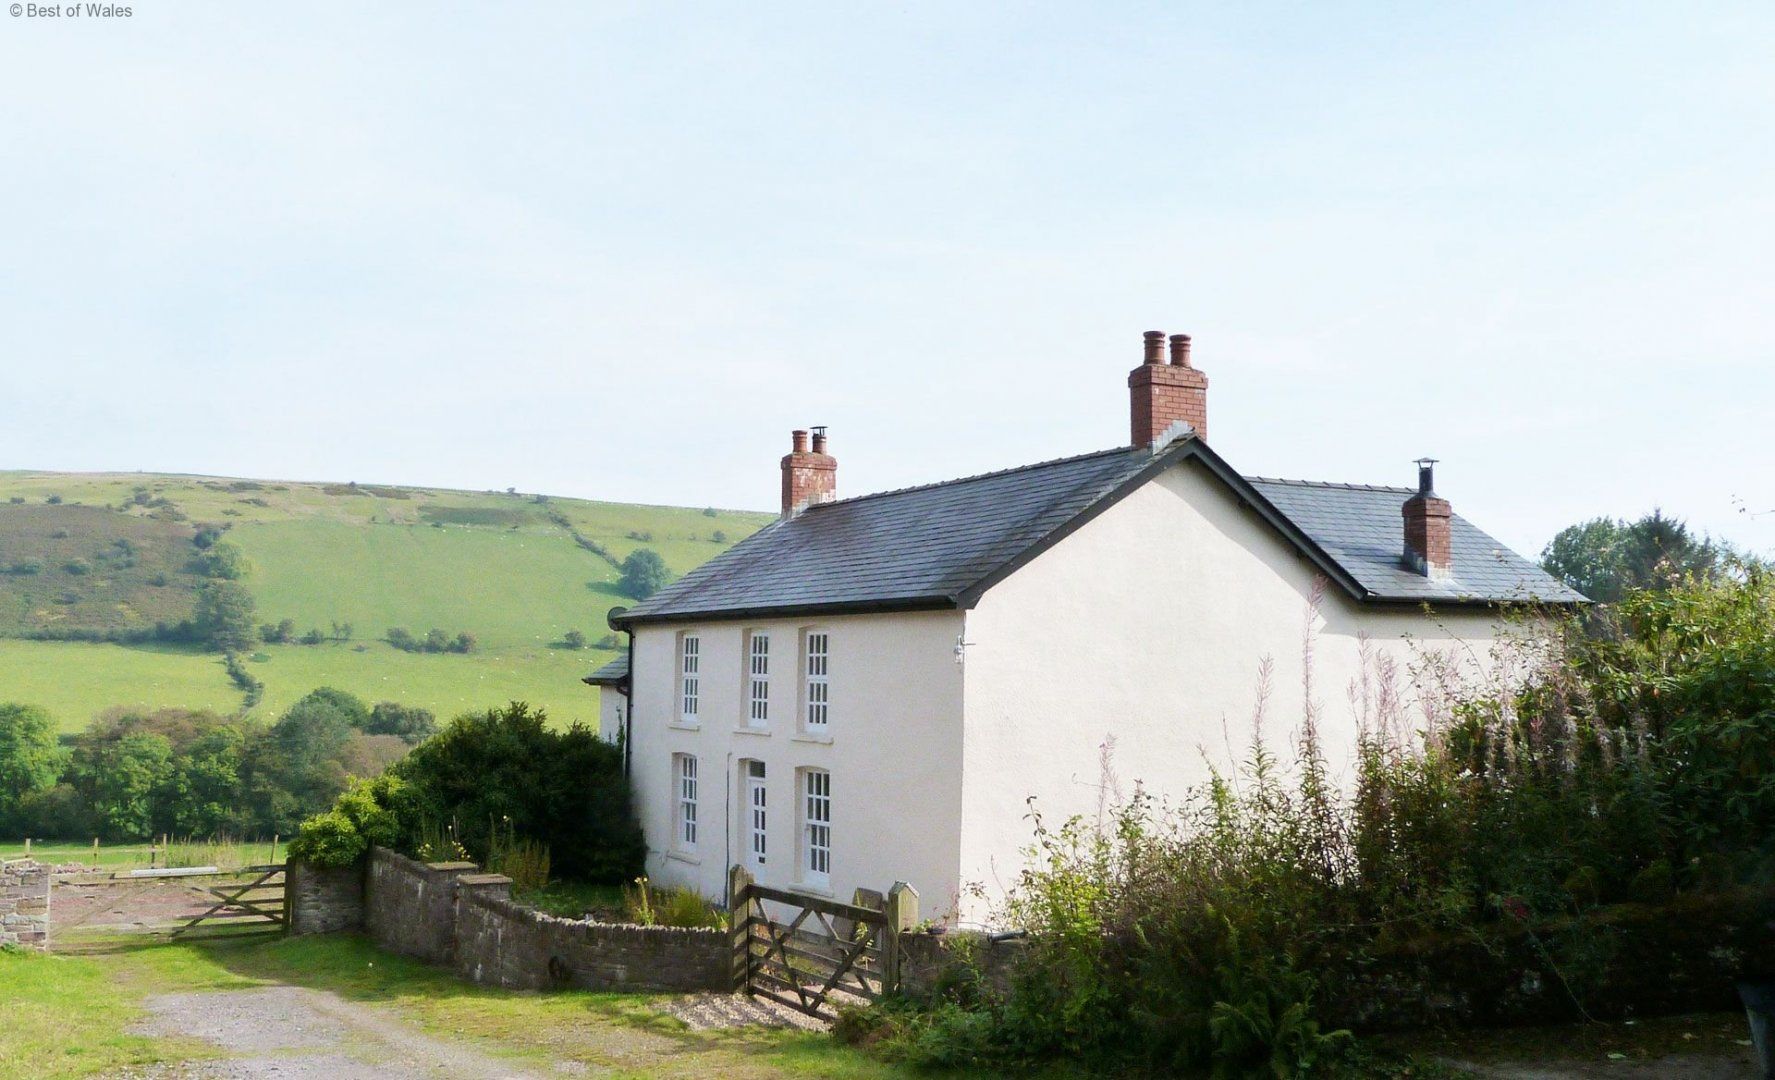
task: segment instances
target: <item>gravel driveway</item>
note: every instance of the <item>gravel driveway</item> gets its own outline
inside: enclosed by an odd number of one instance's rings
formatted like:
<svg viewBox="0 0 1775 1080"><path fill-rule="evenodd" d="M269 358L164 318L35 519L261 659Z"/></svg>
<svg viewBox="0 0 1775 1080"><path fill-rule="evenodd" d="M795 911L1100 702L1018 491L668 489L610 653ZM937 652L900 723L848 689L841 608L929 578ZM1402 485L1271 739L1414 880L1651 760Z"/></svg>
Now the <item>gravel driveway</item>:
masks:
<svg viewBox="0 0 1775 1080"><path fill-rule="evenodd" d="M379 1080L414 1080L530 1080L534 1074L459 1044L427 1035L411 1025L385 1017L372 1007L351 1002L327 992L291 987L269 987L257 989L162 995L147 999L150 1018L136 1029L142 1035L195 1037L218 1046L229 1056L221 1060L128 1070L112 1075L116 1078L204 1078L208 1080Z"/></svg>

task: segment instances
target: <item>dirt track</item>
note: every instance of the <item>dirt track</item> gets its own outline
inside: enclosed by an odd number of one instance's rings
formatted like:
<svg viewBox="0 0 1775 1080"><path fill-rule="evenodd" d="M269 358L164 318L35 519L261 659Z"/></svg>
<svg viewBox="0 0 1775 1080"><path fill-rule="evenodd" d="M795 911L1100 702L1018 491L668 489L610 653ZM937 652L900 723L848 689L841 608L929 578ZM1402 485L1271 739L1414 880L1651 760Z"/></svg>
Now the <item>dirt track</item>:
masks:
<svg viewBox="0 0 1775 1080"><path fill-rule="evenodd" d="M162 995L145 1002L151 1017L138 1030L143 1034L188 1036L212 1043L231 1056L223 1060L123 1071L114 1077L186 1077L210 1080L250 1080L273 1077L283 1080L408 1080L416 1078L524 1080L538 1075L461 1045L430 1036L377 1010L322 991L290 987L270 987L257 989Z"/></svg>

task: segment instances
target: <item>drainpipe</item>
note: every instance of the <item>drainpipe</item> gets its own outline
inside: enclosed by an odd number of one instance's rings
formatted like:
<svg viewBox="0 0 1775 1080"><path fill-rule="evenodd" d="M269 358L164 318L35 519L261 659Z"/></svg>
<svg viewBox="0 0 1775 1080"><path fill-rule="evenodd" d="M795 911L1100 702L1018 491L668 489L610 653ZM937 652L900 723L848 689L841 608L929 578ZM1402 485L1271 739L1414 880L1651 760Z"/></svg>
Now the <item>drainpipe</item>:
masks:
<svg viewBox="0 0 1775 1080"><path fill-rule="evenodd" d="M618 689L625 699L622 736L623 756L623 774L625 779L629 777L632 765L632 751L634 692L636 684L634 674L635 652L635 634L631 627L620 624L618 620L627 612L628 607L618 606L607 611L607 625L612 631L624 633L627 638L627 655L629 672L626 677L627 689L619 682Z"/></svg>

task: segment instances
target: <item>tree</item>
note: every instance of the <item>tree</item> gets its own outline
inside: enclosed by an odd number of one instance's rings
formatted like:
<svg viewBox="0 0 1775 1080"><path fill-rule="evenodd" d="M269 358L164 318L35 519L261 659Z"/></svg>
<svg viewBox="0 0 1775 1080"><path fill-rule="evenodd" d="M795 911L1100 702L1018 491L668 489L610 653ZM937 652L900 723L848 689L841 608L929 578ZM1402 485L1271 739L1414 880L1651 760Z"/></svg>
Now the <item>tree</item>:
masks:
<svg viewBox="0 0 1775 1080"><path fill-rule="evenodd" d="M435 715L426 709L385 701L375 705L363 730L370 735L396 735L410 745L421 742L438 730Z"/></svg>
<svg viewBox="0 0 1775 1080"><path fill-rule="evenodd" d="M654 594L669 581L670 575L661 556L649 548L638 548L623 560L619 586L623 593L638 600L643 600Z"/></svg>
<svg viewBox="0 0 1775 1080"><path fill-rule="evenodd" d="M1739 557L1730 547L1691 533L1683 522L1656 511L1634 522L1598 518L1563 529L1544 549L1541 561L1543 568L1593 600L1612 603L1639 589L1666 589L1690 575L1710 581L1729 571Z"/></svg>
<svg viewBox="0 0 1775 1080"><path fill-rule="evenodd" d="M295 635L296 624L293 619L286 618L275 624L265 624L261 626L260 633L263 640L267 643L289 643Z"/></svg>
<svg viewBox="0 0 1775 1080"><path fill-rule="evenodd" d="M82 789L99 833L112 839L137 839L152 835L156 797L170 778L173 753L171 741L163 735L137 730L118 739L80 748L75 755L76 787Z"/></svg>
<svg viewBox="0 0 1775 1080"><path fill-rule="evenodd" d="M427 632L423 642L422 648L427 652L437 653L446 651L449 647L450 639L448 635L443 629L433 628Z"/></svg>
<svg viewBox="0 0 1775 1080"><path fill-rule="evenodd" d="M199 638L214 648L228 652L244 652L255 640L254 616L256 604L251 594L243 587L233 581L211 581L200 590L194 620Z"/></svg>
<svg viewBox="0 0 1775 1080"><path fill-rule="evenodd" d="M20 818L21 804L56 785L62 758L57 749L54 725L48 713L38 707L14 703L0 703L0 832L20 832L25 827Z"/></svg>
<svg viewBox="0 0 1775 1080"><path fill-rule="evenodd" d="M249 564L242 550L229 542L214 542L199 558L202 571L209 577L225 580L237 580L245 575L249 568Z"/></svg>
<svg viewBox="0 0 1775 1080"><path fill-rule="evenodd" d="M386 639L391 646L404 651L413 651L418 647L415 639L411 632L402 627L390 627L386 633Z"/></svg>
<svg viewBox="0 0 1775 1080"><path fill-rule="evenodd" d="M174 757L164 805L158 808L155 817L165 831L188 836L208 836L237 831L245 824L240 804L241 778L245 755L246 735L240 728L230 725L219 725L198 738L183 752Z"/></svg>
<svg viewBox="0 0 1775 1080"><path fill-rule="evenodd" d="M563 644L568 648L574 650L583 650L587 645L587 636L582 632L575 629L566 632L563 636Z"/></svg>

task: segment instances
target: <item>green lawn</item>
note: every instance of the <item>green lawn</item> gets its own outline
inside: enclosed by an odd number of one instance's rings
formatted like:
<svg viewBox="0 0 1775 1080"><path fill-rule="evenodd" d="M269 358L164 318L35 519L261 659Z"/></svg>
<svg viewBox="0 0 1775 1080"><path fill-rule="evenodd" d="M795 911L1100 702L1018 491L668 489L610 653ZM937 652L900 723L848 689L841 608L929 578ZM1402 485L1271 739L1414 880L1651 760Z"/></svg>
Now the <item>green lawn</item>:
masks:
<svg viewBox="0 0 1775 1080"><path fill-rule="evenodd" d="M242 693L229 681L219 655L170 647L51 642L0 639L0 701L28 702L48 709L62 732L81 731L96 714L116 705L185 706L228 712L240 708Z"/></svg>
<svg viewBox="0 0 1775 1080"><path fill-rule="evenodd" d="M72 957L0 952L0 987L5 987L5 1033L0 1036L0 1080L87 1076L124 1067L198 1060L217 1056L217 1051L189 1040L149 1038L128 1034L149 994L235 990L267 985L295 985L331 992L389 1016L537 1072L630 1076L745 1077L825 1077L860 1080L908 1075L818 1034L754 1028L697 1034L652 1009L653 997L568 991L544 995L509 992L464 984L445 971L377 950L359 937L332 935L268 941L161 944L118 943L108 951Z"/></svg>

